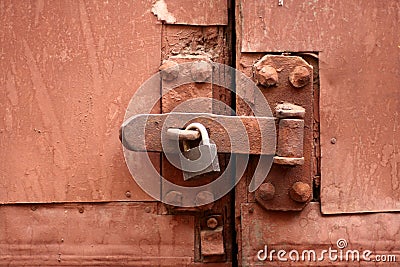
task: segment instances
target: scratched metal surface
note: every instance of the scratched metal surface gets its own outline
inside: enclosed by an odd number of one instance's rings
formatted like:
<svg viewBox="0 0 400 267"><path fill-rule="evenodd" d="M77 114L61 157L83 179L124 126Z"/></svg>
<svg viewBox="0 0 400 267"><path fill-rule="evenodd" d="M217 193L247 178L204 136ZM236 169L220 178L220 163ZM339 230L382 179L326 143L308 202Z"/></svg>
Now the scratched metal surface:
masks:
<svg viewBox="0 0 400 267"><path fill-rule="evenodd" d="M0 45L1 49L0 72L0 151L0 203L35 202L133 200L151 200L135 184L126 167L118 134L129 100L140 84L158 70L161 56L161 25L157 24L157 19L151 12L152 1L100 1L0 1Z"/></svg>
<svg viewBox="0 0 400 267"><path fill-rule="evenodd" d="M400 222L396 213L365 214L335 215L324 216L320 211L320 203L310 202L302 212L288 212L266 211L255 203L242 204L241 209L242 257L240 264L244 266L348 266L397 266L400 258ZM360 250L360 260L364 250L371 250L370 260L377 260L376 255L395 255L397 262L389 262L381 263L363 260L356 262L346 260L346 254L348 250ZM316 261L301 261L302 250L316 250ZM265 244L268 248L268 258L260 261L257 256L258 250L265 250ZM292 249L300 252L299 261L291 261L288 254ZM283 257L288 259L287 263L277 259L277 252L282 249L288 252ZM322 250L329 250L329 247L338 251L331 254L333 260L329 260L329 255L325 253L325 257L321 257ZM337 248L337 242L340 238L346 240L347 246L342 249ZM272 250L275 250L271 261L269 256ZM341 259L339 250L343 253ZM353 259L350 254L348 259ZM338 258L335 261L335 254Z"/></svg>
<svg viewBox="0 0 400 267"><path fill-rule="evenodd" d="M400 211L400 138L398 137L400 113L400 70L399 66L400 38L398 34L400 30L399 17L400 3L394 0L388 1L345 1L337 0L303 1L285 0L283 6L278 6L278 1L272 0L250 1L240 1L243 26L241 38L241 52L292 51L319 51L320 71L320 91L321 161L321 190L322 211L327 214L361 212Z"/></svg>
<svg viewBox="0 0 400 267"><path fill-rule="evenodd" d="M10 205L0 207L0 216L2 220L0 227L0 266L151 266L189 266L193 261L194 237L193 229L194 225L193 216L171 216L157 215L157 204L153 202L145 203L76 204Z"/></svg>

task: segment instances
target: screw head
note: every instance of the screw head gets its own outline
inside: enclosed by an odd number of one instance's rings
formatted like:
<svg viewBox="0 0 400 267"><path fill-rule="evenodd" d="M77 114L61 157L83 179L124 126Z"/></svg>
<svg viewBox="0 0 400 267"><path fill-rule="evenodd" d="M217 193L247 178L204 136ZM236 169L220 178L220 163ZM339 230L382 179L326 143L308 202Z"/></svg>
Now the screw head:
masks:
<svg viewBox="0 0 400 267"><path fill-rule="evenodd" d="M216 218L212 217L208 219L207 222L207 227L211 229L215 229L218 225L218 220Z"/></svg>
<svg viewBox="0 0 400 267"><path fill-rule="evenodd" d="M292 85L297 88L300 88L308 84L310 81L311 76L309 71L306 67L302 66L296 66L289 76L289 80Z"/></svg>
<svg viewBox="0 0 400 267"><path fill-rule="evenodd" d="M201 83L206 81L211 77L212 73L212 66L211 64L207 62L202 60L203 61L197 61L192 63L191 70L191 74L193 81L197 83Z"/></svg>
<svg viewBox="0 0 400 267"><path fill-rule="evenodd" d="M275 190L275 188L273 184L269 182L265 183L263 183L258 189L258 194L261 199L266 201L270 200L274 198Z"/></svg>
<svg viewBox="0 0 400 267"><path fill-rule="evenodd" d="M164 60L162 64L159 69L162 72L160 73L163 80L167 81L171 81L177 78L179 74L180 69L179 68L179 64L176 62L169 60Z"/></svg>
<svg viewBox="0 0 400 267"><path fill-rule="evenodd" d="M260 84L267 87L275 86L278 82L278 74L275 68L269 65L265 65L267 66L264 66L259 69L257 67L257 71L255 73L255 78L259 84Z"/></svg>
<svg viewBox="0 0 400 267"><path fill-rule="evenodd" d="M145 209L144 209L146 213L150 213L151 212L151 208L149 207L145 207Z"/></svg>
<svg viewBox="0 0 400 267"><path fill-rule="evenodd" d="M182 206L182 200L183 196L181 192L175 191L169 191L164 197L164 202L165 200L166 204L176 206Z"/></svg>
<svg viewBox="0 0 400 267"><path fill-rule="evenodd" d="M196 195L195 202L196 206L200 206L208 204L211 204L214 200L214 194L212 192L206 191L201 191Z"/></svg>
<svg viewBox="0 0 400 267"><path fill-rule="evenodd" d="M312 191L310 185L307 184L302 182L298 182L294 183L289 191L290 198L297 202L301 202L301 203L305 202L310 198Z"/></svg>

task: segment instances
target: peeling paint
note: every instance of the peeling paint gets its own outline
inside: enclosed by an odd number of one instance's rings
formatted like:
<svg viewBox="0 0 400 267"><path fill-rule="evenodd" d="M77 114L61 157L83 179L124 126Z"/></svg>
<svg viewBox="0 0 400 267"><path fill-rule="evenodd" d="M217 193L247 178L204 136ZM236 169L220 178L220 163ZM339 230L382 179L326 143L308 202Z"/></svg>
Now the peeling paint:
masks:
<svg viewBox="0 0 400 267"><path fill-rule="evenodd" d="M176 23L177 20L176 19L173 14L168 11L166 2L163 0L158 0L153 6L151 10L152 13L156 16L157 16L158 20L164 21L171 24Z"/></svg>

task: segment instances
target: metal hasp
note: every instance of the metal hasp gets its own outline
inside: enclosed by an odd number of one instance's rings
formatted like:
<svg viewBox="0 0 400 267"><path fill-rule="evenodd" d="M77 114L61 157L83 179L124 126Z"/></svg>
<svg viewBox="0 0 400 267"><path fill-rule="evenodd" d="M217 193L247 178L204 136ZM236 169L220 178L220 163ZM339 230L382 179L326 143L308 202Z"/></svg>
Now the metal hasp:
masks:
<svg viewBox="0 0 400 267"><path fill-rule="evenodd" d="M223 234L224 229L223 224L224 216L220 215L213 215L205 217L201 220L200 225L201 230L200 231L201 257L202 255L204 262L212 262L213 260L217 260L222 257L225 253L224 242L224 232Z"/></svg>
<svg viewBox="0 0 400 267"><path fill-rule="evenodd" d="M216 146L218 153L228 153L266 155L275 155L275 147L272 142L260 142L261 132L268 138L275 139L275 131L271 129L275 128L275 117L229 116L206 113L185 113L173 112L175 113L153 114L142 114L134 116L127 120L121 127L121 140L125 148L132 151L169 152L175 152L176 148L173 143L166 140L162 144L162 134L167 133L171 136L172 132L178 132L174 129L185 128L182 123L186 121L190 123L195 122L203 124L209 131L209 136ZM244 136L248 137L248 145L244 145Z"/></svg>
<svg viewBox="0 0 400 267"><path fill-rule="evenodd" d="M312 158L312 135L313 67L300 57L294 56L285 56L267 55L258 60L252 67L253 77L271 106L275 107L274 112L275 117L256 117L245 109L238 100L238 114L244 116L230 116L207 113L192 113L172 112L173 105L165 105L165 110L171 112L162 114L141 114L133 116L126 120L121 128L122 143L128 150L137 151L162 152L166 154L180 152L180 147L176 145L177 141L185 139L185 135L192 140L199 136L186 127L192 123L200 123L206 128L206 132L213 141L217 153L261 155L273 156L273 165L262 186L249 196L266 209L277 210L301 210L311 198L312 194L311 172ZM205 74L196 78L192 76L194 82L201 83L210 77L206 74L210 70L206 61L191 66L202 69ZM200 174L184 171L191 166L181 163L185 181ZM189 158L197 158L200 154L198 147L193 150L183 149ZM163 83L173 79L174 73L166 73ZM209 164L210 168L201 173L207 173L219 168ZM163 62L170 67L163 70L173 69L175 65L171 63ZM205 144L208 151L212 151L211 144ZM257 109L257 99L251 100ZM212 153L207 153L211 156L207 163L211 163ZM254 171L250 165L248 169L250 173ZM250 92L246 92L249 97L254 95ZM169 137L163 139L164 134Z"/></svg>
<svg viewBox="0 0 400 267"><path fill-rule="evenodd" d="M299 106L289 103L284 103L276 105L275 111L276 115L279 119L278 129L279 133L277 143L277 149L276 154L278 155L274 157L274 163L278 164L287 165L304 165L303 149L304 129L304 120L305 110L303 107Z"/></svg>
<svg viewBox="0 0 400 267"><path fill-rule="evenodd" d="M265 209L270 210L302 210L312 197L312 168L313 146L313 67L302 58L297 56L277 55L255 55L246 55L247 62L254 62L248 67L241 70L247 74L252 73L253 79L258 85L264 96L274 109L277 131L277 146L272 168L262 185L253 194L249 193L249 199L252 199ZM239 106L238 114L248 114L247 108ZM245 62L242 66L248 66ZM254 102L257 108L256 98Z"/></svg>

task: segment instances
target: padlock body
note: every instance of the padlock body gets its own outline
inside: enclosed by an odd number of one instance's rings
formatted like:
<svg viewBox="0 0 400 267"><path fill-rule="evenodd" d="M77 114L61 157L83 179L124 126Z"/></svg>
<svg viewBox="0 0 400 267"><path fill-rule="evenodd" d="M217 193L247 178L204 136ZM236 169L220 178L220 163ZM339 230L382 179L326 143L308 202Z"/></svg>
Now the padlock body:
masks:
<svg viewBox="0 0 400 267"><path fill-rule="evenodd" d="M181 165L183 172L184 180L188 180L195 177L206 173L220 171L216 145L215 144L205 145L203 144L196 147L183 152L183 155L189 160L182 160Z"/></svg>

